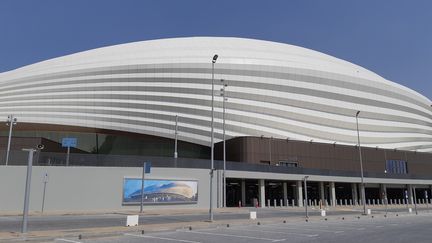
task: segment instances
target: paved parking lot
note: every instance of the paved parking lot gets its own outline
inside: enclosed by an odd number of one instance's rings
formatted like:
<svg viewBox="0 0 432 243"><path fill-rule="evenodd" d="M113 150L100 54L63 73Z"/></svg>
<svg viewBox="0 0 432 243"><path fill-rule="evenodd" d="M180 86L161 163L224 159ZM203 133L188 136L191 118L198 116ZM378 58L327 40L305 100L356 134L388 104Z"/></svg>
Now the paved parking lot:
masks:
<svg viewBox="0 0 432 243"><path fill-rule="evenodd" d="M424 214L422 215L390 215L386 218L382 215L363 217L357 218L353 216L346 217L343 221L342 218L325 220L321 218L312 219L308 222L301 220L284 222L262 223L258 225L258 220L255 224L241 225L220 225L216 227L200 229L184 229L173 231L141 234L141 232L136 232L126 233L120 236L96 239L72 239L68 238L56 239L55 242L90 243L109 242L123 242L127 243L142 242L158 243L169 242L187 242L191 243L206 242L309 242L369 242L390 242L394 243L401 242L431 242L432 214Z"/></svg>

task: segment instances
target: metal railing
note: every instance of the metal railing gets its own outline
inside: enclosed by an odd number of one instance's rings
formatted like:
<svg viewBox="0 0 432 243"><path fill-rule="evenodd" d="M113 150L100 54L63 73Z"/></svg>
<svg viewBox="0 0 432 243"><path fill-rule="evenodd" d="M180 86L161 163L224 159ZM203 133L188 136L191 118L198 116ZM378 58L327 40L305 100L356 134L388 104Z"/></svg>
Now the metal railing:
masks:
<svg viewBox="0 0 432 243"><path fill-rule="evenodd" d="M117 155L95 154L80 154L74 153L70 155L69 166L85 166L118 167L141 167L144 162L152 162L152 167L167 167L190 168L195 168L210 169L210 160L203 159L187 158L156 157L146 156ZM360 173L352 171L344 171L321 169L317 169L294 167L277 166L227 161L227 170L242 171L265 172L275 173L296 174L334 176L359 177ZM66 166L66 153L39 152L35 153L33 164L36 166ZM432 175L398 174L392 174L369 172L364 172L365 177L380 178L405 179L432 179ZM27 165L27 153L22 151L11 151L9 165ZM223 161L215 160L215 170L223 170ZM0 165L4 165L5 152L1 150L0 155L1 160Z"/></svg>

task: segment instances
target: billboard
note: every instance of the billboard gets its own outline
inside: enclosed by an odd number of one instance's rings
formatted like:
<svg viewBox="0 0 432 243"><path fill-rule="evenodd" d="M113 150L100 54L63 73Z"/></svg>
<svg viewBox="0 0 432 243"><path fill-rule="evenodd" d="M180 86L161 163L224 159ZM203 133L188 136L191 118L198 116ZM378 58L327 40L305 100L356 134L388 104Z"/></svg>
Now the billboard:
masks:
<svg viewBox="0 0 432 243"><path fill-rule="evenodd" d="M198 200L198 181L180 180L171 180L149 179L145 179L144 184L144 204L195 204ZM130 205L136 205L141 203L141 188L142 182L141 178L125 178L123 182L123 204Z"/></svg>

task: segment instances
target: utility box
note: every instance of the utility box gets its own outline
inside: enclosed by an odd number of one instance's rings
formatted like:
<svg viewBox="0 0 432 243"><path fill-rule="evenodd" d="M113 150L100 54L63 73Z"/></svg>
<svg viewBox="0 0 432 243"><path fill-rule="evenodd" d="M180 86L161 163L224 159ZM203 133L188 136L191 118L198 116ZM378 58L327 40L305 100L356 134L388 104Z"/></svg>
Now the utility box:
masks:
<svg viewBox="0 0 432 243"><path fill-rule="evenodd" d="M139 216L140 215L128 215L126 220L126 224L127 228L129 226L138 226Z"/></svg>

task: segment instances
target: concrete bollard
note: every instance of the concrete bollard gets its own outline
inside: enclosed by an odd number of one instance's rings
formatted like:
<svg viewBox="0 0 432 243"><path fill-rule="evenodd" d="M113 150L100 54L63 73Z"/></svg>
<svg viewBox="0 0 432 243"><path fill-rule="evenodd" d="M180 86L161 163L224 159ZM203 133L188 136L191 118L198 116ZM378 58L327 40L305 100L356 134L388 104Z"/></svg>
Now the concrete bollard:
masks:
<svg viewBox="0 0 432 243"><path fill-rule="evenodd" d="M317 202L315 198L314 200L314 207L318 206L317 205Z"/></svg>
<svg viewBox="0 0 432 243"><path fill-rule="evenodd" d="M372 202L373 206L375 206L375 199L373 199Z"/></svg>
<svg viewBox="0 0 432 243"><path fill-rule="evenodd" d="M252 220L256 220L257 218L257 213L255 211L251 211L250 214L250 219Z"/></svg>
<svg viewBox="0 0 432 243"><path fill-rule="evenodd" d="M350 206L353 206L352 199L349 200Z"/></svg>
<svg viewBox="0 0 432 243"><path fill-rule="evenodd" d="M280 199L280 207L283 207L283 199Z"/></svg>
<svg viewBox="0 0 432 243"><path fill-rule="evenodd" d="M293 198L292 200L292 207L296 206L295 205L295 202Z"/></svg>
<svg viewBox="0 0 432 243"><path fill-rule="evenodd" d="M367 200L367 205L370 205L370 199Z"/></svg>
<svg viewBox="0 0 432 243"><path fill-rule="evenodd" d="M344 200L344 205L347 206L348 204L347 203L347 199Z"/></svg>
<svg viewBox="0 0 432 243"><path fill-rule="evenodd" d="M126 226L138 226L139 216L140 215L128 215L126 219Z"/></svg>
<svg viewBox="0 0 432 243"><path fill-rule="evenodd" d="M268 199L267 202L268 207L270 207L270 199Z"/></svg>
<svg viewBox="0 0 432 243"><path fill-rule="evenodd" d="M274 207L278 206L277 205L277 200L275 199L273 200L274 204Z"/></svg>
<svg viewBox="0 0 432 243"><path fill-rule="evenodd" d="M321 216L324 217L326 216L326 211L325 210L321 210Z"/></svg>

